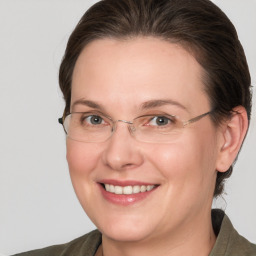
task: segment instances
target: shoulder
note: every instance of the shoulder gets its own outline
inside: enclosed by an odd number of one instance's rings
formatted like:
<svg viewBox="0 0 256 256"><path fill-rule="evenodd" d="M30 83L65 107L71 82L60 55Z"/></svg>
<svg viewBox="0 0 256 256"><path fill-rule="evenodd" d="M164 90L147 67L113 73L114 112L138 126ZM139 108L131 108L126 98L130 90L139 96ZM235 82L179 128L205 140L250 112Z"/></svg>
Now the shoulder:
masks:
<svg viewBox="0 0 256 256"><path fill-rule="evenodd" d="M232 225L228 217L226 215L225 218L223 221L226 222L226 226L230 226L231 227L230 232L229 241L228 245L226 249L227 253L227 255L236 255L251 256L255 256L256 254L256 244L254 244L249 241L238 233Z"/></svg>
<svg viewBox="0 0 256 256"><path fill-rule="evenodd" d="M236 231L227 215L226 216L223 212L223 218L220 224L220 227L216 242L214 247L210 255L211 256L235 256L233 255L240 256L256 256L256 245L250 242L242 236Z"/></svg>
<svg viewBox="0 0 256 256"><path fill-rule="evenodd" d="M97 250L97 249L101 243L101 233L97 230L95 230L91 232L72 241L68 243L59 245L55 245L41 249L31 251L13 255L14 256L50 256L48 255L55 256L83 256L81 255L93 256Z"/></svg>

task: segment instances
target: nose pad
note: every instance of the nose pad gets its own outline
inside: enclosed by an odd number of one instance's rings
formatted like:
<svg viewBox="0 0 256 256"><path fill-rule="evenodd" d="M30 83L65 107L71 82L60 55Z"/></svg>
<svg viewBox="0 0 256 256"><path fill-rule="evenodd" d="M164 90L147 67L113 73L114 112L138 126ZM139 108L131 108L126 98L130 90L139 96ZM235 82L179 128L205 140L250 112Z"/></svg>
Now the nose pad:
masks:
<svg viewBox="0 0 256 256"><path fill-rule="evenodd" d="M133 124L131 123L129 124L128 125L128 129L131 135L134 137L134 134L136 130Z"/></svg>

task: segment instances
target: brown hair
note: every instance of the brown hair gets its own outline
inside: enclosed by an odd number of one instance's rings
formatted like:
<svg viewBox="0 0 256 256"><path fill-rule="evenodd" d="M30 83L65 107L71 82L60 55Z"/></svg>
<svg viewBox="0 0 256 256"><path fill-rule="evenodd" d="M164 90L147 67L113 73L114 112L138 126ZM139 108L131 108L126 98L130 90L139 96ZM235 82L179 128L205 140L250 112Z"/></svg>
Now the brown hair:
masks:
<svg viewBox="0 0 256 256"><path fill-rule="evenodd" d="M66 104L64 116L70 111L71 90L73 70L78 57L85 46L93 40L104 38L127 39L139 36L150 36L173 42L178 43L191 52L198 62L203 68L205 89L208 95L212 108L216 110L212 115L212 120L217 124L224 118L229 117L233 108L240 105L244 106L250 120L251 106L251 81L246 58L235 29L233 25L227 17L218 7L208 0L102 0L91 7L83 16L74 30L69 39L65 53L60 67L59 76L59 82ZM214 196L218 196L223 192L224 184L224 179L228 178L232 173L233 165L225 172L218 172L215 187Z"/></svg>

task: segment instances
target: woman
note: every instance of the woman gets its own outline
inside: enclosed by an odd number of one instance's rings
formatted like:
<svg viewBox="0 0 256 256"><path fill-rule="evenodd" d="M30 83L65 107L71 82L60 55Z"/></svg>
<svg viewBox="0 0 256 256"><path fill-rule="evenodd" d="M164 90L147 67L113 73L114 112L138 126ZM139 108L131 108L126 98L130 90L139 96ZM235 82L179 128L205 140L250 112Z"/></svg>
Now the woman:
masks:
<svg viewBox="0 0 256 256"><path fill-rule="evenodd" d="M98 229L65 245L60 245L26 253L21 255L211 255L255 255L256 247L238 234L234 229L227 216L220 210L211 210L212 200L223 192L223 181L232 174L232 165L235 161L247 132L251 109L250 77L245 56L234 27L222 11L208 0L105 0L96 4L85 13L70 37L60 69L59 80L66 104L64 115L60 120L67 134L67 158L72 182L79 201L87 214Z"/></svg>

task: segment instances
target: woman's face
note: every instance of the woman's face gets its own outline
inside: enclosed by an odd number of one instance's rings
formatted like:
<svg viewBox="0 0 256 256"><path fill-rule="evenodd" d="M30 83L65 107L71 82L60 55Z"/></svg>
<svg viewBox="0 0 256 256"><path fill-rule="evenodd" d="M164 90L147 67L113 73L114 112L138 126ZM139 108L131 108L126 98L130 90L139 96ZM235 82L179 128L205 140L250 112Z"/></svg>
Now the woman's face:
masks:
<svg viewBox="0 0 256 256"><path fill-rule="evenodd" d="M167 143L150 143L137 141L131 134L125 123L118 122L116 131L106 142L92 143L87 143L75 141L67 138L67 156L72 182L79 201L87 214L105 236L115 240L124 241L139 241L152 238L161 238L167 235L174 235L178 236L179 232L192 230L200 225L201 220L209 217L215 182L220 133L210 120L209 115L183 128ZM95 41L85 47L78 59L74 69L72 87L71 112L81 112L96 111L109 116L114 120L132 120L136 117L144 114L161 113L166 113L179 116L185 121L211 110L209 100L203 89L202 76L202 69L190 53L184 50L181 46L154 38L137 38L128 40L117 40L107 39ZM124 195L114 194L119 192L120 188L127 187L127 191L141 191L138 193ZM105 191L102 184L117 186L114 193ZM155 186L151 191L143 192L144 186L151 185Z"/></svg>

